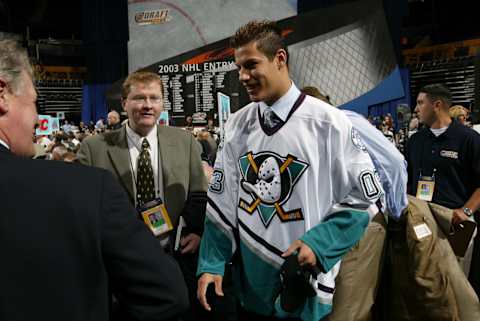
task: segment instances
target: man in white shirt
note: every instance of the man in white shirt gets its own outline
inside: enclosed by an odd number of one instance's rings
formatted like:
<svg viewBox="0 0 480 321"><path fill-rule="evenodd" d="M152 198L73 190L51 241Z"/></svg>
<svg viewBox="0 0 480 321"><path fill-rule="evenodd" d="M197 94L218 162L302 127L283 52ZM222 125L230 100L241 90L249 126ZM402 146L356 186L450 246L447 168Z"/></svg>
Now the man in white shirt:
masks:
<svg viewBox="0 0 480 321"><path fill-rule="evenodd" d="M160 198L166 206L169 219L161 221L170 221L173 229L166 225L163 233L157 236L166 250L174 255L181 267L190 293L190 302L195 303L196 284L195 273L199 244L203 229L206 201L206 180L202 168L200 146L191 133L167 126L157 126L157 120L163 108L163 85L159 75L151 72L135 72L128 76L122 87L122 105L128 116L128 123L119 129L85 139L76 157L81 163L108 169L117 177L130 197L131 202L136 205L139 211L139 219L143 219L141 208ZM185 219L186 227L183 231L180 250L174 253L175 233L181 216ZM184 320L195 320L195 314L191 308L189 316L184 316ZM144 221L153 232L153 227L147 223L148 219Z"/></svg>

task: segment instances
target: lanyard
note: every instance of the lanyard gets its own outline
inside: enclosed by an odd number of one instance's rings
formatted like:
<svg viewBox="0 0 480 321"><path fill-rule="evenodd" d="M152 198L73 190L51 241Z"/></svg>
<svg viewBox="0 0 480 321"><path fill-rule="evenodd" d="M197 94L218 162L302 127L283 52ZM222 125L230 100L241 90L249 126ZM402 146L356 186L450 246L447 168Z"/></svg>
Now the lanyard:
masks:
<svg viewBox="0 0 480 321"><path fill-rule="evenodd" d="M426 180L435 181L435 176L436 168L433 169L433 171L432 176L423 176L422 174L422 170L420 167L419 173L420 171L419 176L419 180Z"/></svg>

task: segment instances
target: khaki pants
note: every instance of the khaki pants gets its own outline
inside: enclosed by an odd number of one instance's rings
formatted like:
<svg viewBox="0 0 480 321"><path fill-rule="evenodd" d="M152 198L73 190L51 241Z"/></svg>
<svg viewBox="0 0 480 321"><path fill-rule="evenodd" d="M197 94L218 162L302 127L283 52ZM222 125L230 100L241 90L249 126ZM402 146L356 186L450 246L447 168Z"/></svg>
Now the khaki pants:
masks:
<svg viewBox="0 0 480 321"><path fill-rule="evenodd" d="M383 214L378 213L373 219L368 226L364 236L357 245L352 248L342 260L340 271L336 279L336 289L333 300L333 306L332 313L324 320L333 321L363 321L370 320L371 316L371 309L374 303L381 275L385 245L386 233L386 222Z"/></svg>

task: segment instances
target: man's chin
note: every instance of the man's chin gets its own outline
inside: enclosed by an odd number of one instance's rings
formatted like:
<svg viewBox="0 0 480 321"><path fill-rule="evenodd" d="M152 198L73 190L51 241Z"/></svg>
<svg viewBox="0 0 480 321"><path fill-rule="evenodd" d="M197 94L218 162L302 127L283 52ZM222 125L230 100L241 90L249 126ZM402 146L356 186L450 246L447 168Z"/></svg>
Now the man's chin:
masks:
<svg viewBox="0 0 480 321"><path fill-rule="evenodd" d="M253 95L249 94L249 97L250 101L255 102L259 102L263 100L257 95Z"/></svg>
<svg viewBox="0 0 480 321"><path fill-rule="evenodd" d="M16 146L11 146L11 150L15 155L30 158L36 156L36 150L33 142L32 141L31 145L22 146L14 147Z"/></svg>
<svg viewBox="0 0 480 321"><path fill-rule="evenodd" d="M136 124L135 128L130 127L139 134L144 135L148 134L155 126L156 125L156 121L143 121Z"/></svg>

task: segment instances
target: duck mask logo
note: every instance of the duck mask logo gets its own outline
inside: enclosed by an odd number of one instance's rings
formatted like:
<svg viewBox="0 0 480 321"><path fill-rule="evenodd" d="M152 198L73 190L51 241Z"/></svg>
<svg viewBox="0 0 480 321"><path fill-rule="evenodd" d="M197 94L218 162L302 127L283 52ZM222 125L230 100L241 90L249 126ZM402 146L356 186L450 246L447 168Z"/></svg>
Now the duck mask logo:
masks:
<svg viewBox="0 0 480 321"><path fill-rule="evenodd" d="M240 198L239 207L251 215L255 212L258 212L263 223L267 228L276 213L280 220L284 222L303 220L304 217L301 209L286 210L283 205L289 198L295 185L298 181L309 165L292 155L282 157L272 152L263 152L256 154L250 152L239 158L239 163L242 176L241 186L243 190L251 196L251 202Z"/></svg>

